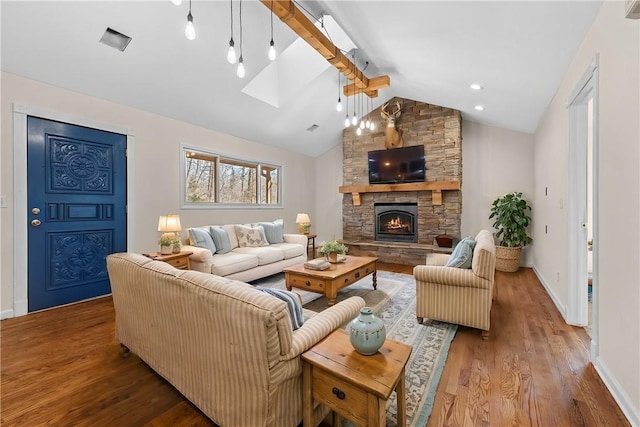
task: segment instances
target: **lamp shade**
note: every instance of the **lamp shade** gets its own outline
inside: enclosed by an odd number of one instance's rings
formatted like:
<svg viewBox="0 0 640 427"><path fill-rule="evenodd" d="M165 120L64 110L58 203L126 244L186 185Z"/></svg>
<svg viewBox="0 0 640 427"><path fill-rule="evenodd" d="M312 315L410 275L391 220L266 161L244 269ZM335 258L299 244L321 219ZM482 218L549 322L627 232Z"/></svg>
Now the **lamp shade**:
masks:
<svg viewBox="0 0 640 427"><path fill-rule="evenodd" d="M176 232L182 230L179 215L175 214L170 214L168 215L159 217L158 227L158 231L165 232Z"/></svg>
<svg viewBox="0 0 640 427"><path fill-rule="evenodd" d="M297 214L296 223L300 224L309 223L311 222L309 217L308 214L304 213L299 213Z"/></svg>

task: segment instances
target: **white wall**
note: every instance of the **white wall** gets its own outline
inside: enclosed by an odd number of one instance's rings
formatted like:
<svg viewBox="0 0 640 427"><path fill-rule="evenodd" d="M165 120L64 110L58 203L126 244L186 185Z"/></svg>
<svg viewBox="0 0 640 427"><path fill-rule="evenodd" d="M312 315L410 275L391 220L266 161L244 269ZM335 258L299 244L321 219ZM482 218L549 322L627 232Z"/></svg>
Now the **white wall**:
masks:
<svg viewBox="0 0 640 427"><path fill-rule="evenodd" d="M566 106L568 97L596 54L600 54L599 79L599 179L596 185L599 193L599 242L594 242L599 248L599 354L594 363L601 376L633 425L640 425L640 162L640 21L624 19L624 2L605 2L570 66L535 135L535 183L534 240L534 261L536 270L562 305L567 305L568 285L566 281L568 263L566 226L568 221L566 203L568 196L568 113ZM549 224L549 234L544 234L543 224ZM549 196L544 196L544 187L549 187Z"/></svg>
<svg viewBox="0 0 640 427"><path fill-rule="evenodd" d="M321 241L335 239L339 239L343 237L342 221L342 203L343 195L338 192L338 187L342 185L342 173L343 155L342 144L340 143L335 147L316 159L316 181L315 185L316 199L315 221L311 228L318 236L316 240L316 248Z"/></svg>
<svg viewBox="0 0 640 427"><path fill-rule="evenodd" d="M135 175L135 188L128 188L128 197L135 199L135 216L129 214L129 227L133 229L133 241L128 242L130 251L144 252L157 250L157 219L160 214L180 213L183 228L200 225L244 222L284 218L286 232L297 232L295 217L298 212L313 212L315 208L315 163L313 158L213 131L175 120L145 112L3 72L1 76L1 129L0 164L2 175L0 194L8 196L9 209L0 209L0 257L2 266L0 278L0 310L5 317L13 310L14 263L13 240L24 236L14 236L13 199L13 175L23 171L13 171L13 103L119 127L132 129L135 134L135 162L132 168ZM282 165L284 208L248 209L180 210L179 189L180 143L188 144L237 157Z"/></svg>
<svg viewBox="0 0 640 427"><path fill-rule="evenodd" d="M480 124L474 122L464 121L462 125L462 150L463 166L461 236L475 236L480 229L495 231L492 227L493 221L489 219L491 204L497 198L509 192L520 191L532 207L532 212L537 209L533 201L534 176L533 156L534 152L533 135ZM532 244L524 248L521 264L528 266L532 266Z"/></svg>

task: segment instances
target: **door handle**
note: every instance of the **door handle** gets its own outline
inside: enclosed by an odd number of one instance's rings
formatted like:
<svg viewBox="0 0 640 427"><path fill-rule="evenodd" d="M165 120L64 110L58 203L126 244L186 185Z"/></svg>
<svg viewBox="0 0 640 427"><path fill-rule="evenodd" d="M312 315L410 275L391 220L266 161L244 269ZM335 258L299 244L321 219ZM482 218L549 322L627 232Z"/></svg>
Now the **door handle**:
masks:
<svg viewBox="0 0 640 427"><path fill-rule="evenodd" d="M41 225L41 221L37 219L33 219L31 222L31 225L35 227L37 227Z"/></svg>

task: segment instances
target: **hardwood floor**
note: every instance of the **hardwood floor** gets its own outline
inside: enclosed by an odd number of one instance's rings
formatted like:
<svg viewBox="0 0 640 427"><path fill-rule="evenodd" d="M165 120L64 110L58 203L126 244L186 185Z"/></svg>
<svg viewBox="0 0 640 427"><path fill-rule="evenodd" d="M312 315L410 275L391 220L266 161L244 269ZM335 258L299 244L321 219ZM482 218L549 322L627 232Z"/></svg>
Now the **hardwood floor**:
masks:
<svg viewBox="0 0 640 427"><path fill-rule="evenodd" d="M483 342L479 331L469 328L459 327L437 390L434 406L428 426L628 426L626 419L588 361L589 338L584 329L566 325L530 268L516 273L496 273L497 297L492 308L492 326L490 339ZM134 355L124 360L114 336L114 317L111 297L95 300L1 321L1 425L8 426L215 426L203 414ZM380 264L378 269L411 274L411 266Z"/></svg>

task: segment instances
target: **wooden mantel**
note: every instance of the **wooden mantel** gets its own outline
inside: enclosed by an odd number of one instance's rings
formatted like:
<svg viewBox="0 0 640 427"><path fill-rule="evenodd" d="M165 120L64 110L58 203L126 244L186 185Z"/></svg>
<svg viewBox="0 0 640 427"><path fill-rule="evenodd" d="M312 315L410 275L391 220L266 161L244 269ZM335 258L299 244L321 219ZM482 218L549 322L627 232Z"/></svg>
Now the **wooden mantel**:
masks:
<svg viewBox="0 0 640 427"><path fill-rule="evenodd" d="M432 191L432 201L433 205L442 205L442 190L460 190L460 181L428 181L424 182L396 184L353 185L339 186L339 193L351 193L353 198L353 202L355 206L361 205L360 193L389 192Z"/></svg>

